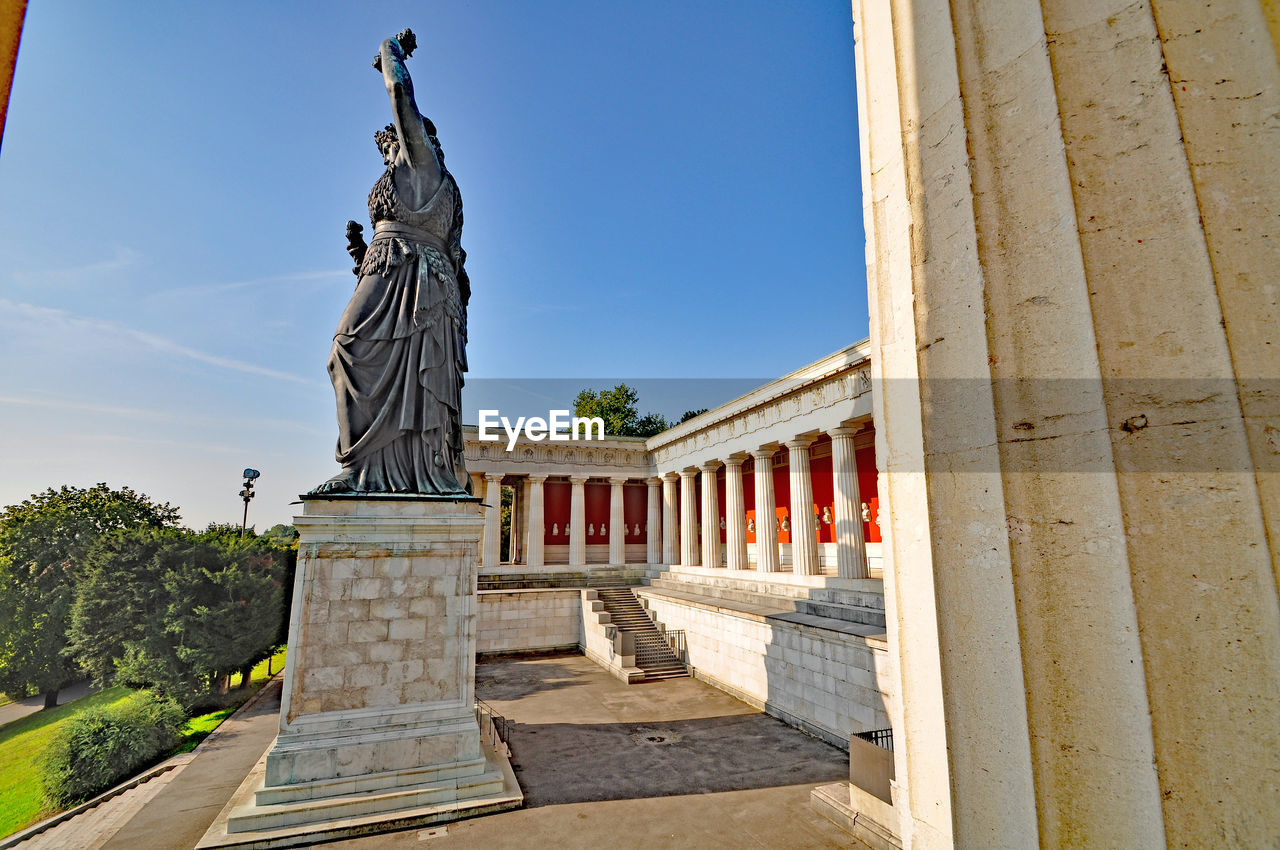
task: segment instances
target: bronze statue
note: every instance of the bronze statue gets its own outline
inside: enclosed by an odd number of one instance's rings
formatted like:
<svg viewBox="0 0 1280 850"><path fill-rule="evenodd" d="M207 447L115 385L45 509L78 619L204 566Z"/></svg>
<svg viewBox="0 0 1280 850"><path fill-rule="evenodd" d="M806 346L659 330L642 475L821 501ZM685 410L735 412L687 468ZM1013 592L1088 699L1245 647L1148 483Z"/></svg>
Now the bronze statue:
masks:
<svg viewBox="0 0 1280 850"><path fill-rule="evenodd" d="M356 263L357 286L336 330L328 366L336 396L339 433L336 458L344 469L312 493L403 493L451 496L470 493L470 480L464 467L461 427L461 391L466 364L466 313L470 292L461 245L462 205L459 190L446 167L434 124L419 113L405 60L416 48L416 37L407 29L383 42L373 65L383 74L395 122L374 135L387 167L371 191L368 204L374 234L366 247L358 223L347 222L348 249Z"/></svg>

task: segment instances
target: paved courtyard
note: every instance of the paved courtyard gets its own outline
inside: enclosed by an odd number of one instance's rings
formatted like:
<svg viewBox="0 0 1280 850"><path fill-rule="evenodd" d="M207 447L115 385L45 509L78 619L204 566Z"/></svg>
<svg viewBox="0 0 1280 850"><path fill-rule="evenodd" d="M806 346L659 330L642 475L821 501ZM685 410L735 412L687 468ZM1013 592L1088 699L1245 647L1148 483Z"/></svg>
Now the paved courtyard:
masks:
<svg viewBox="0 0 1280 850"><path fill-rule="evenodd" d="M626 686L580 655L490 661L477 664L477 695L511 720L512 763L526 796L525 808L439 827L333 843L332 848L480 848L578 847L823 848L855 846L849 836L808 809L811 787L848 777L848 755L842 751L794 729L695 679L676 679Z"/></svg>
<svg viewBox="0 0 1280 850"><path fill-rule="evenodd" d="M512 763L527 798L522 809L439 826L336 842L323 847L368 850L375 848L571 848L590 847L805 848L862 847L807 807L810 789L848 776L848 755L694 679L678 679L626 686L578 654L549 657L495 660L477 664L477 694L511 721ZM213 737L182 770L103 805L94 815L76 817L38 845L160 850L192 848L274 736L279 706L278 679Z"/></svg>

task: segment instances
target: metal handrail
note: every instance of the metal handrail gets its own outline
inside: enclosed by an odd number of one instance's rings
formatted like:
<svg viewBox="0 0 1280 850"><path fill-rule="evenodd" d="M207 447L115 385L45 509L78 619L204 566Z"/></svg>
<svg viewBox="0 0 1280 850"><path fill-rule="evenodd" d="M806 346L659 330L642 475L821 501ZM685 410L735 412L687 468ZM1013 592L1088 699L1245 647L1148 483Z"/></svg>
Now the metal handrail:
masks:
<svg viewBox="0 0 1280 850"><path fill-rule="evenodd" d="M488 722L481 724L482 736L488 737L492 746L496 747L500 744L508 744L509 738L510 724L508 720L491 706L482 700L476 699L475 706L478 714L483 715Z"/></svg>
<svg viewBox="0 0 1280 850"><path fill-rule="evenodd" d="M893 741L892 728L886 729L870 730L862 732L854 733L855 737L874 744L886 750L893 751Z"/></svg>
<svg viewBox="0 0 1280 850"><path fill-rule="evenodd" d="M687 663L687 646L686 642L685 631L681 629L667 629L660 627L662 635L666 641L667 645L682 663Z"/></svg>

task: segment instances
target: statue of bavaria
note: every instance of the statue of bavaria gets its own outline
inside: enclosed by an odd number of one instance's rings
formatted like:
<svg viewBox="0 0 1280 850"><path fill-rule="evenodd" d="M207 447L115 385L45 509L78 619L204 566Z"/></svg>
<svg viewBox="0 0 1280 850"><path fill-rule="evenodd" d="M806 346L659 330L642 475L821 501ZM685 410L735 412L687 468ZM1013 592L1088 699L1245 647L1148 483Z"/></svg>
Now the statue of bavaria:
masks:
<svg viewBox="0 0 1280 850"><path fill-rule="evenodd" d="M452 496L470 493L470 480L464 466L461 426L461 391L466 364L467 307L470 289L460 237L463 218L460 191L446 167L434 124L417 110L411 77L404 63L416 48L416 39L409 29L383 42L373 66L382 72L391 103L394 122L374 135L387 167L370 192L368 204L373 233L366 247L359 224L348 222L348 249L356 263L357 286L336 330L327 366L336 396L339 430L336 457L343 470L312 493L400 493Z"/></svg>

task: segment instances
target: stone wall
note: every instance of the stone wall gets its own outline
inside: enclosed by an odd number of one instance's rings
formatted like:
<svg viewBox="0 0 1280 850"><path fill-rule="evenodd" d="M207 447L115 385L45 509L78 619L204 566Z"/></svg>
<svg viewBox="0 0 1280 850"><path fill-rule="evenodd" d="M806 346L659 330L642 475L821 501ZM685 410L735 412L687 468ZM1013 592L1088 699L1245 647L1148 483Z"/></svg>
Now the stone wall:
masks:
<svg viewBox="0 0 1280 850"><path fill-rule="evenodd" d="M656 620L668 629L684 629L690 668L695 675L774 716L847 750L851 732L888 728L889 661L886 642L881 638L859 636L719 607L677 600L640 589L636 592Z"/></svg>
<svg viewBox="0 0 1280 850"><path fill-rule="evenodd" d="M478 592L479 606L477 648L478 654L546 650L576 646L581 643L580 592L576 589L547 589L493 590Z"/></svg>

